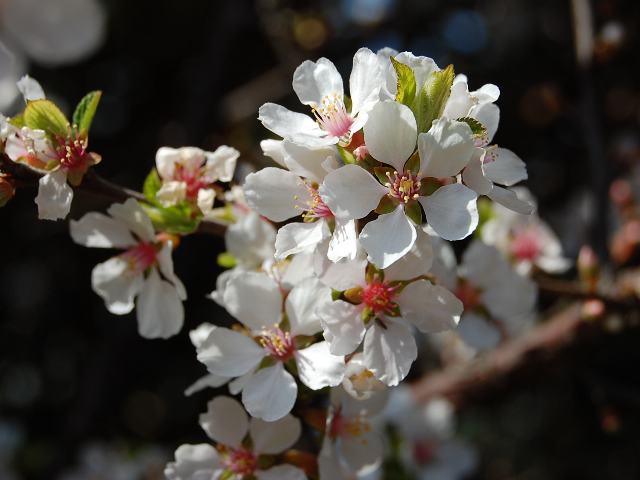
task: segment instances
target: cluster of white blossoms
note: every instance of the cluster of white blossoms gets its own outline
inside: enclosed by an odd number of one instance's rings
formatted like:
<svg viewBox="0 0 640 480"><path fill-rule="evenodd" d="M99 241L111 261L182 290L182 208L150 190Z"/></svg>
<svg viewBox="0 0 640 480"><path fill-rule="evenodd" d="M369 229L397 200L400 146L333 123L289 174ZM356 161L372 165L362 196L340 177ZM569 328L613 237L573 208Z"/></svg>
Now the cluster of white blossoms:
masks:
<svg viewBox="0 0 640 480"><path fill-rule="evenodd" d="M452 335L474 355L526 330L534 321L538 289L529 276L537 270L558 273L569 266L552 231L533 215L531 196L509 188L528 177L524 163L512 152L491 143L499 123L498 88L490 84L470 92L465 75L455 76L451 66L441 70L432 59L386 50L375 53L363 47L354 56L347 97L338 69L327 59L303 62L294 72L293 89L310 114L296 113L270 102L260 107L259 120L280 138L261 141L263 152L278 164L247 175L242 187L221 185L232 181L239 152L225 145L210 153L194 147L158 149L156 165L144 183L144 197L113 204L105 214L92 212L69 224L73 240L83 246L124 250L93 269L91 284L110 312L121 315L136 310L140 335L149 338L168 338L182 329L187 292L173 270L172 254L181 236L194 232L202 219L226 223L226 249L218 263L229 268L219 276L210 298L228 311L235 324L224 326L204 323L189 333L198 359L209 371L186 390L187 396L208 387L226 387L238 400L225 396L214 397L199 422L214 444L182 445L164 471L169 480L295 480L318 476L321 480L381 478L383 458L388 454L384 439L389 422L418 453L412 468L427 479L439 472L452 480L467 474L475 463L474 452L428 422L452 416L449 404L434 403L423 412L412 404L408 390L397 390L416 360L425 333L436 342ZM88 130L100 96L97 91L81 100L71 124L30 78L21 83L27 105L23 114L0 122L4 151L8 158L42 174L37 201L41 218L58 219L68 215L74 186L99 157L88 152ZM285 453L304 434L320 454L310 463ZM449 241L464 239L476 232L459 265ZM314 422L307 403L325 410ZM479 215L478 202L490 202L489 215ZM308 434L294 414L301 415L314 432ZM421 425L436 432L415 431Z"/></svg>

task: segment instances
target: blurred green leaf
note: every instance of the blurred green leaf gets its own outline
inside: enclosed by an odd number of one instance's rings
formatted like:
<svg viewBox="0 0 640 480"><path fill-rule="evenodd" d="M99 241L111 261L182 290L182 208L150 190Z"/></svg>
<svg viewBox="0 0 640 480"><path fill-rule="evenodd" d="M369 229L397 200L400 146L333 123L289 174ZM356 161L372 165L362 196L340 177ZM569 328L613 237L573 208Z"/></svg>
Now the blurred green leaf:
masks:
<svg viewBox="0 0 640 480"><path fill-rule="evenodd" d="M419 133L428 131L431 127L433 121L441 116L451 92L451 88L455 75L453 66L449 65L445 69L432 73L421 89L416 98L413 109L417 121Z"/></svg>
<svg viewBox="0 0 640 480"><path fill-rule="evenodd" d="M414 101L416 93L416 83L415 76L412 69L408 66L398 61L393 56L390 59L396 73L397 79L397 91L395 100L410 107Z"/></svg>
<svg viewBox="0 0 640 480"><path fill-rule="evenodd" d="M65 116L53 102L44 99L32 101L28 103L23 115L25 125L30 128L43 130L48 134L62 137L66 137L69 132L69 123Z"/></svg>
<svg viewBox="0 0 640 480"><path fill-rule="evenodd" d="M85 137L87 136L101 98L102 92L100 91L93 91L84 96L78 104L73 115L73 124L76 126L81 137Z"/></svg>

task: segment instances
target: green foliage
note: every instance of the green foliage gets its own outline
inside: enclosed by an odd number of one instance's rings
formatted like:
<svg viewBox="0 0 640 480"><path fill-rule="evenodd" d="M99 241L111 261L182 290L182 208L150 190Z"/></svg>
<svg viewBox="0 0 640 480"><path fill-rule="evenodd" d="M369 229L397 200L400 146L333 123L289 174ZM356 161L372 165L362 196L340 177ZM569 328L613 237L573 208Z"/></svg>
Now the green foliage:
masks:
<svg viewBox="0 0 640 480"><path fill-rule="evenodd" d="M453 67L454 66L450 65L443 70L432 73L422 87L414 102L412 109L415 114L419 133L429 131L433 121L441 116L447 101L450 95L453 82L455 75Z"/></svg>
<svg viewBox="0 0 640 480"><path fill-rule="evenodd" d="M24 118L23 114L19 114L14 116L9 119L9 123L13 126L17 128L21 128L25 126Z"/></svg>
<svg viewBox="0 0 640 480"><path fill-rule="evenodd" d="M340 155L340 156L345 164L353 164L357 163L356 159L352 152L351 152L344 148L338 145L337 148Z"/></svg>
<svg viewBox="0 0 640 480"><path fill-rule="evenodd" d="M227 252L223 252L218 255L217 260L218 265L224 268L232 268L237 265L237 261L235 257L231 253Z"/></svg>
<svg viewBox="0 0 640 480"><path fill-rule="evenodd" d="M169 207L163 207L158 204L153 205L149 204L141 203L147 214L148 214L157 230L175 234L189 234L194 232L197 228L200 222L200 215L192 209L190 205L184 203Z"/></svg>
<svg viewBox="0 0 640 480"><path fill-rule="evenodd" d="M73 124L78 127L78 132L82 138L86 138L87 136L102 95L102 91L93 91L84 96L78 104L73 115Z"/></svg>
<svg viewBox="0 0 640 480"><path fill-rule="evenodd" d="M68 135L70 126L68 121L65 116L53 102L44 99L29 102L23 114L24 124L31 129L38 129L43 130L48 134L63 137Z"/></svg>
<svg viewBox="0 0 640 480"><path fill-rule="evenodd" d="M157 205L158 203L156 197L157 192L158 192L162 185L162 182L157 171L154 167L147 176L144 182L143 187L143 193L146 198L152 203Z"/></svg>
<svg viewBox="0 0 640 480"><path fill-rule="evenodd" d="M455 120L462 122L467 123L471 129L472 133L477 136L482 136L486 135L486 129L482 123L475 119L471 117L463 117Z"/></svg>
<svg viewBox="0 0 640 480"><path fill-rule="evenodd" d="M392 56L390 59L396 73L397 79L397 91L395 100L407 106L411 107L414 101L416 93L416 83L415 76L412 69L408 66L398 61Z"/></svg>

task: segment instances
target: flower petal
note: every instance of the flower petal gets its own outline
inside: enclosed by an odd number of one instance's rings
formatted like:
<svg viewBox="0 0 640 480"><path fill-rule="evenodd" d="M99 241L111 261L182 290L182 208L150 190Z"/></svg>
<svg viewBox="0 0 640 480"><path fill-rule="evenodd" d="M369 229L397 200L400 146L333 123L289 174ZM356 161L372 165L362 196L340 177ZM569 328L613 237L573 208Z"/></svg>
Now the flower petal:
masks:
<svg viewBox="0 0 640 480"><path fill-rule="evenodd" d="M34 79L28 75L23 75L20 79L16 84L18 89L22 95L25 102L43 99L47 98L46 97L44 91L39 82Z"/></svg>
<svg viewBox="0 0 640 480"><path fill-rule="evenodd" d="M301 207L311 200L308 190L303 181L296 175L286 170L273 167L267 167L255 173L251 173L247 176L243 187L246 200L250 207L259 213L274 221L280 222L292 217L299 216L302 212Z"/></svg>
<svg viewBox="0 0 640 480"><path fill-rule="evenodd" d="M260 216L254 211L250 211L245 215L241 216L236 222L228 226L225 235L225 244L229 253L233 255L236 260L238 265L250 269L255 269L261 266L265 260L272 260L274 255L274 244L276 236L276 231L273 225L268 221Z"/></svg>
<svg viewBox="0 0 640 480"><path fill-rule="evenodd" d="M228 281L224 292L223 301L228 312L252 331L257 332L266 327L270 327L280 322L281 313L282 297L278 284L271 278L264 273L258 272L246 272L241 275L235 276Z"/></svg>
<svg viewBox="0 0 640 480"><path fill-rule="evenodd" d="M173 247L171 242L165 242L157 255L158 266L163 276L171 283L175 286L178 295L181 300L186 300L187 294L185 287L181 281L174 272L172 255Z"/></svg>
<svg viewBox="0 0 640 480"><path fill-rule="evenodd" d="M325 178L319 189L319 193L324 203L328 206L335 216L344 219L358 219L364 217L377 207L383 195L388 194L388 189L383 186L368 172L360 166L349 164L330 172Z"/></svg>
<svg viewBox="0 0 640 480"><path fill-rule="evenodd" d="M284 141L282 140L267 139L260 142L260 146L262 150L264 155L270 158L280 166L284 168L288 168L284 161L285 152L284 149Z"/></svg>
<svg viewBox="0 0 640 480"><path fill-rule="evenodd" d="M329 350L329 345L325 340L314 344L304 349L297 351L295 355L300 381L313 390L317 390L329 386L336 386L340 384L344 378L345 366L344 357L331 354Z"/></svg>
<svg viewBox="0 0 640 480"><path fill-rule="evenodd" d="M47 174L40 178L38 193L34 201L38 206L38 219L53 220L64 219L69 213L73 196L73 191L67 183L67 172L61 168L51 173Z"/></svg>
<svg viewBox="0 0 640 480"><path fill-rule="evenodd" d="M292 409L297 397L297 386L294 377L286 371L281 363L260 370L249 379L242 392L242 400L246 409L252 416L260 418L268 422L273 422L287 415Z"/></svg>
<svg viewBox="0 0 640 480"><path fill-rule="evenodd" d="M362 110L367 111L378 101L379 93L383 80L381 67L377 55L367 48L360 48L354 56L352 69L349 82L349 93L352 101L351 114L354 115L358 113Z"/></svg>
<svg viewBox="0 0 640 480"><path fill-rule="evenodd" d="M475 349L482 351L494 348L500 341L501 335L498 329L484 318L474 313L470 312L463 315L457 329L457 332L466 344Z"/></svg>
<svg viewBox="0 0 640 480"><path fill-rule="evenodd" d="M322 147L338 143L338 138L326 134L309 116L291 111L282 106L271 103L266 103L259 108L259 119L265 127L283 138L289 141L312 148L317 147Z"/></svg>
<svg viewBox="0 0 640 480"><path fill-rule="evenodd" d="M288 295L285 304L285 309L290 326L290 332L292 336L303 335L313 335L321 331L322 328L318 314L319 309L331 301L331 290L322 283L316 278L312 277L304 280L293 288Z"/></svg>
<svg viewBox="0 0 640 480"><path fill-rule="evenodd" d="M147 242L155 241L155 232L151 220L136 200L131 198L120 204L112 204L107 211L110 216L125 223L132 232L137 235L140 240Z"/></svg>
<svg viewBox="0 0 640 480"><path fill-rule="evenodd" d="M160 189L156 193L156 199L160 201L165 206L172 206L182 201L186 198L187 186L185 182L181 181L175 181L171 180L163 183Z"/></svg>
<svg viewBox="0 0 640 480"><path fill-rule="evenodd" d="M358 251L358 236L356 230L356 224L355 220L345 220L336 218L335 221L334 231L330 240L327 255L332 262L337 262L343 259L352 260L356 258Z"/></svg>
<svg viewBox="0 0 640 480"><path fill-rule="evenodd" d="M218 396L207 403L207 411L199 416L199 424L211 439L223 445L235 448L240 446L249 429L249 419L241 404L233 398L226 396Z"/></svg>
<svg viewBox="0 0 640 480"><path fill-rule="evenodd" d="M421 331L425 333L434 333L449 330L455 328L459 321L464 308L462 302L447 289L439 285L433 285L426 280L419 280L406 286L400 294L397 301L403 318L411 322Z"/></svg>
<svg viewBox="0 0 640 480"><path fill-rule="evenodd" d="M204 174L207 180L212 183L217 181L228 182L232 180L236 165L240 152L234 148L225 145L221 145L213 152L204 152L206 160L204 168Z"/></svg>
<svg viewBox="0 0 640 480"><path fill-rule="evenodd" d="M267 470L259 470L255 473L257 480L307 480L307 477L303 470L302 470L292 465L284 464L282 465L277 465Z"/></svg>
<svg viewBox="0 0 640 480"><path fill-rule="evenodd" d="M250 435L253 442L253 451L257 454L275 455L283 452L295 444L299 438L301 433L301 424L299 420L291 415L286 416L274 422L266 422L257 418L251 418L250 423Z"/></svg>
<svg viewBox="0 0 640 480"><path fill-rule="evenodd" d="M530 203L523 200L519 199L514 191L494 185L490 192L486 195L492 200L515 212L525 215L529 215L534 212L535 207Z"/></svg>
<svg viewBox="0 0 640 480"><path fill-rule="evenodd" d="M213 476L213 472L221 466L217 451L211 444L199 444L195 445L183 444L175 451L175 462L168 463L164 471L165 476L169 480L194 480L194 476L200 472L210 472L209 476Z"/></svg>
<svg viewBox="0 0 640 480"><path fill-rule="evenodd" d="M285 165L292 173L318 183L322 182L327 172L323 165L327 160L337 162L337 152L334 146L317 148L311 148L295 144L284 140L283 145L283 161Z"/></svg>
<svg viewBox="0 0 640 480"><path fill-rule="evenodd" d="M330 232L326 222L321 220L311 223L290 223L280 228L277 233L275 241L275 258L279 260L284 259L290 255L306 251L313 252L316 246L330 236Z"/></svg>
<svg viewBox="0 0 640 480"><path fill-rule="evenodd" d="M411 110L405 105L392 101L384 101L376 104L369 113L369 117L364 129L365 143L371 156L377 160L392 166L399 172L403 172L406 160L412 155L416 146L417 126L415 118Z"/></svg>
<svg viewBox="0 0 640 480"><path fill-rule="evenodd" d="M137 244L136 240L131 235L126 225L111 218L103 214L95 212L86 213L79 221L70 220L70 235L75 242L86 247L101 248L120 248L125 249L133 246Z"/></svg>
<svg viewBox="0 0 640 480"><path fill-rule="evenodd" d="M294 73L292 82L293 88L301 103L313 106L320 105L324 97L332 97L333 95L342 96L344 91L342 78L335 66L331 61L325 58L321 58L316 62L307 60L297 67Z"/></svg>
<svg viewBox="0 0 640 480"><path fill-rule="evenodd" d="M327 261L325 270L321 270L320 278L325 284L334 289L339 291L358 286L364 286L365 282L365 273L367 262L365 258L357 258L354 260L332 263L334 262Z"/></svg>
<svg viewBox="0 0 640 480"><path fill-rule="evenodd" d="M184 319L184 308L178 292L175 286L161 279L156 269L152 267L144 283L137 300L137 310L138 330L140 335L146 338L168 338L178 333L182 327Z"/></svg>
<svg viewBox="0 0 640 480"><path fill-rule="evenodd" d="M417 236L414 226L404 213L403 206L399 205L392 213L380 215L377 219L367 224L362 230L359 238L362 246L368 254L369 261L373 263L379 268L385 269L404 256L412 248Z"/></svg>
<svg viewBox="0 0 640 480"><path fill-rule="evenodd" d="M409 327L402 322L384 319L384 328L376 321L368 330L364 340L364 348L363 352L365 365L380 380L388 386L398 385L407 375L413 362L417 357L417 347L412 333Z"/></svg>
<svg viewBox="0 0 640 480"><path fill-rule="evenodd" d="M360 315L361 308L346 302L339 300L331 303L318 312L320 316L323 329L323 334L329 345L330 352L334 355L347 355L352 353L360 344L365 335L366 329Z"/></svg>
<svg viewBox="0 0 640 480"><path fill-rule="evenodd" d="M249 337L238 332L218 326L208 337L197 350L197 359L206 366L211 373L227 377L234 377L244 375L255 368L266 354L264 350Z"/></svg>
<svg viewBox="0 0 640 480"><path fill-rule="evenodd" d="M477 194L472 190L461 184L445 185L428 197L420 197L419 200L423 207L429 225L443 238L447 240L460 240L471 234L477 228L479 217L476 203Z"/></svg>
<svg viewBox="0 0 640 480"><path fill-rule="evenodd" d="M416 228L417 237L412 247L408 253L384 270L385 281L402 280L409 280L426 274L430 271L433 261L433 250L431 237L420 228Z"/></svg>
<svg viewBox="0 0 640 480"><path fill-rule="evenodd" d="M93 290L102 297L105 302L106 307L112 314L122 315L131 312L134 307L134 298L142 288L143 284L143 275L130 272L128 261L119 256L111 258L105 262L99 264L93 269L91 281Z"/></svg>
<svg viewBox="0 0 640 480"><path fill-rule="evenodd" d="M484 163L484 170L487 177L492 181L501 185L507 186L511 186L528 178L526 166L524 162L514 153L510 150L503 148L496 148L494 152L494 160Z"/></svg>
<svg viewBox="0 0 640 480"><path fill-rule="evenodd" d="M420 156L420 169L419 176L440 177L456 176L466 166L475 150L473 135L471 129L467 123L441 118L435 120L428 132L418 135L418 145Z"/></svg>
<svg viewBox="0 0 640 480"><path fill-rule="evenodd" d="M340 451L344 461L348 466L350 471L357 473L361 472L364 473L371 472L381 465L384 455L382 440L379 435L375 430L370 430L356 436L345 436L340 443Z"/></svg>
<svg viewBox="0 0 640 480"><path fill-rule="evenodd" d="M190 396L203 390L207 388L216 388L221 386L228 382L230 378L212 374L207 374L197 380L184 391L185 396Z"/></svg>
<svg viewBox="0 0 640 480"><path fill-rule="evenodd" d="M479 195L485 195L489 193L493 187L493 183L486 177L485 168L483 165L482 149L477 149L476 153L473 156L469 163L464 169L462 173L462 179L464 184L473 190Z"/></svg>
<svg viewBox="0 0 640 480"><path fill-rule="evenodd" d="M470 109L469 116L478 120L485 128L487 132L487 141L490 143L493 139L498 128L500 116L500 111L498 106L492 103L478 104Z"/></svg>

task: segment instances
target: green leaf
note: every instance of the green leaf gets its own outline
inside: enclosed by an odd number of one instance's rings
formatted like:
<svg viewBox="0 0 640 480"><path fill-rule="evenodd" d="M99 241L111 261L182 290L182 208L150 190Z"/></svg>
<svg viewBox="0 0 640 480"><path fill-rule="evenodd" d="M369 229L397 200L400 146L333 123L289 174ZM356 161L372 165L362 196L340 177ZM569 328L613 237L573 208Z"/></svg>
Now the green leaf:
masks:
<svg viewBox="0 0 640 480"><path fill-rule="evenodd" d="M487 131L483 124L477 120L471 117L462 117L455 120L466 123L467 123L471 129L472 133L477 136L482 136L486 135Z"/></svg>
<svg viewBox="0 0 640 480"><path fill-rule="evenodd" d="M433 121L441 116L451 92L451 88L455 75L453 67L454 66L450 65L443 70L432 73L421 89L414 104L413 109L417 121L419 133L428 131Z"/></svg>
<svg viewBox="0 0 640 480"><path fill-rule="evenodd" d="M194 212L188 205L182 204L164 208L158 205L152 205L141 203L144 209L151 219L157 230L175 234L189 234L194 232L199 225L201 216Z"/></svg>
<svg viewBox="0 0 640 480"><path fill-rule="evenodd" d="M69 132L69 123L65 116L54 103L48 100L43 99L29 102L24 112L24 122L26 126L32 129L38 129L43 130L48 134L62 137L66 137Z"/></svg>
<svg viewBox="0 0 640 480"><path fill-rule="evenodd" d="M78 104L73 115L73 124L76 126L81 137L85 137L87 136L95 114L102 95L102 91L93 91L84 96Z"/></svg>
<svg viewBox="0 0 640 480"><path fill-rule="evenodd" d="M162 182L157 171L154 167L147 176L144 182L143 189L143 193L146 198L152 203L157 204L156 195L162 185Z"/></svg>
<svg viewBox="0 0 640 480"><path fill-rule="evenodd" d="M345 164L353 164L357 163L356 159L353 153L338 145L337 147L340 155L342 159Z"/></svg>
<svg viewBox="0 0 640 480"><path fill-rule="evenodd" d="M236 259L231 253L227 252L223 252L218 255L217 260L218 265L224 268L232 268L236 266L237 265L237 261Z"/></svg>
<svg viewBox="0 0 640 480"><path fill-rule="evenodd" d="M394 57L390 57L391 62L395 70L397 78L397 91L395 99L397 101L408 106L412 105L414 101L416 93L416 83L415 76L412 69L409 66L397 61Z"/></svg>
<svg viewBox="0 0 640 480"><path fill-rule="evenodd" d="M417 225L422 225L422 211L420 205L417 201L413 201L405 205L404 210L405 214Z"/></svg>
<svg viewBox="0 0 640 480"><path fill-rule="evenodd" d="M24 118L24 114L19 114L14 116L9 119L9 123L13 126L17 128L21 128L25 126Z"/></svg>

